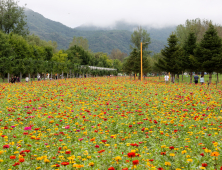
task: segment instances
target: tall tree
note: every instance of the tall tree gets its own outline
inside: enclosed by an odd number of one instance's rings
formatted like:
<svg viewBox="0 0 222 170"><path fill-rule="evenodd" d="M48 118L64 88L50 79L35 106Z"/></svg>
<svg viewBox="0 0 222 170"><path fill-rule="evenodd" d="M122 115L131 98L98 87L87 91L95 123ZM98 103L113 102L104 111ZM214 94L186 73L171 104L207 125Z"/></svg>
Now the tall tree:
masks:
<svg viewBox="0 0 222 170"><path fill-rule="evenodd" d="M27 29L26 17L24 13L24 7L19 7L18 5L18 1L10 0L1 0L0 3L0 30L8 34L11 32L13 32L20 35L25 36L29 34L28 27Z"/></svg>
<svg viewBox="0 0 222 170"><path fill-rule="evenodd" d="M83 48L84 50L88 50L89 49L88 40L86 38L80 37L75 37L74 35L72 42L70 43L69 48L76 45Z"/></svg>
<svg viewBox="0 0 222 170"><path fill-rule="evenodd" d="M180 45L181 43L182 47L187 40L190 32L193 32L195 36L198 43L203 39L205 33L209 27L210 24L212 24L212 21L210 20L205 20L207 19L202 20L198 18L196 19L190 20L186 20L185 24L178 25L175 32L178 38ZM222 27L219 25L214 25L216 30L217 30L219 36L222 37Z"/></svg>
<svg viewBox="0 0 222 170"><path fill-rule="evenodd" d="M8 62L11 62L11 60L9 60L9 57L13 54L12 51L11 45L9 43L8 36L0 31L0 73L3 80L4 82L5 75L7 72L5 71L9 68L6 67L9 67Z"/></svg>
<svg viewBox="0 0 222 170"><path fill-rule="evenodd" d="M172 33L168 39L168 46L164 46L166 47L161 51L161 53L163 56L163 58L160 58L156 64L156 66L163 70L167 72L170 72L172 76L170 77L172 77L171 81L174 82L175 78L175 74L178 74L181 70L179 60L178 54L179 55L181 49L179 48L178 44L178 40L176 35Z"/></svg>
<svg viewBox="0 0 222 170"><path fill-rule="evenodd" d="M127 58L127 53L120 52L122 51L118 49L113 49L110 55L109 54L110 59L114 59L113 60L117 59L121 61L122 63L124 59L126 56Z"/></svg>
<svg viewBox="0 0 222 170"><path fill-rule="evenodd" d="M143 43L142 46L142 50L144 51L144 54L149 53L148 48L149 44L151 43L150 36L147 32L147 31L142 28L143 27L138 27L133 33L131 36L131 43L134 45L129 47L131 47L131 49L136 48L138 50L140 50L141 48L141 42Z"/></svg>
<svg viewBox="0 0 222 170"><path fill-rule="evenodd" d="M195 57L198 62L203 70L200 71L205 71L209 73L209 83L211 83L212 79L212 74L215 70L217 72L222 66L222 41L217 32L215 28L212 24L209 25L209 29L206 32L203 39L202 40L195 51Z"/></svg>
<svg viewBox="0 0 222 170"><path fill-rule="evenodd" d="M188 38L185 42L183 47L184 51L184 55L180 58L182 63L182 67L188 71L190 75L190 83L192 83L192 75L193 71L197 71L198 69L198 65L197 65L193 62L192 57L194 57L194 50L195 50L197 45L196 44L196 38L195 33L191 32L190 32L188 36Z"/></svg>
<svg viewBox="0 0 222 170"><path fill-rule="evenodd" d="M151 58L150 56L151 69L152 73L157 74L161 74L161 72L166 71L161 69L162 68L157 67L156 63L158 63L158 60L163 58L162 54L161 53L158 53L154 54Z"/></svg>
<svg viewBox="0 0 222 170"><path fill-rule="evenodd" d="M123 70L128 73L141 74L141 62L140 51L138 51L135 47L132 52L131 51L129 58L128 56L124 62L123 66ZM148 59L149 58L144 55L142 59L143 74L144 73L148 73L151 69L150 64ZM140 76L139 77L140 79Z"/></svg>

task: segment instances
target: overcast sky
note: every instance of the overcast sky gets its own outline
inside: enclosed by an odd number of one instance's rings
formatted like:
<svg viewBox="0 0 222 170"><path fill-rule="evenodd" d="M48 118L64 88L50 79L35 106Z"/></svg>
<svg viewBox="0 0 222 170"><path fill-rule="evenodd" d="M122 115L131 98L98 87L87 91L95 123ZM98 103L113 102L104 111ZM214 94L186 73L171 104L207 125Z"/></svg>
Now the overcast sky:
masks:
<svg viewBox="0 0 222 170"><path fill-rule="evenodd" d="M52 20L60 22L63 24L73 28L85 24L91 24L99 26L107 26L112 25L116 21L124 20L128 22L135 23L143 25L151 25L157 27L168 26L173 25L184 24L186 19L194 19L196 18L212 20L214 24L215 23L222 25L222 0L20 0L19 5L23 6L27 3L26 7L32 9L32 10L41 14L45 17Z"/></svg>

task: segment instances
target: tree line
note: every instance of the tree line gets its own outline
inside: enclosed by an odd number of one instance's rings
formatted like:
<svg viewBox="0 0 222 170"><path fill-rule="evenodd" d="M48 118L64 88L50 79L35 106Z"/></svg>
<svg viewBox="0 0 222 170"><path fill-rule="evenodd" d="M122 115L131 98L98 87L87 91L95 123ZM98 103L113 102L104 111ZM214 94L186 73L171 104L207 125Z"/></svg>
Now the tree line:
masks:
<svg viewBox="0 0 222 170"><path fill-rule="evenodd" d="M170 72L172 76L172 82L176 81L175 80L175 75L180 76L178 75L188 71L190 78L190 83L192 83L193 72L200 73L202 77L206 71L209 75L209 83L213 82L212 81L212 76L213 72L217 72L217 83L219 80L218 73L222 73L222 38L221 40L222 32L222 27L217 25L213 25L211 21L197 19L195 20L187 20L185 25L179 25L176 31L172 33L168 39L168 45L161 51L161 55L155 63L155 66L161 71Z"/></svg>

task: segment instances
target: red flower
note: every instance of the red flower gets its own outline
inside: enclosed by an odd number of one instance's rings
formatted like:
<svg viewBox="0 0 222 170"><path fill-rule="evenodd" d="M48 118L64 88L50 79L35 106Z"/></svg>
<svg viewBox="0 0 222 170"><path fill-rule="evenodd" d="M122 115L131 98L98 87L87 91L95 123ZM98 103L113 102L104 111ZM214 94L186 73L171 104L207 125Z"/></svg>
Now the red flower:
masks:
<svg viewBox="0 0 222 170"><path fill-rule="evenodd" d="M55 167L60 167L60 165L59 164L55 164Z"/></svg>
<svg viewBox="0 0 222 170"><path fill-rule="evenodd" d="M3 149L5 148L9 148L11 146L7 145L5 145L4 144Z"/></svg>
<svg viewBox="0 0 222 170"><path fill-rule="evenodd" d="M94 146L97 148L99 148L99 145Z"/></svg>
<svg viewBox="0 0 222 170"><path fill-rule="evenodd" d="M202 163L202 167L207 167L207 163Z"/></svg>
<svg viewBox="0 0 222 170"><path fill-rule="evenodd" d="M23 158L19 158L19 162L24 162L26 160Z"/></svg>
<svg viewBox="0 0 222 170"><path fill-rule="evenodd" d="M133 127L131 126L133 125L129 125L129 128Z"/></svg>
<svg viewBox="0 0 222 170"><path fill-rule="evenodd" d="M106 140L100 140L104 143L106 143L108 141Z"/></svg>
<svg viewBox="0 0 222 170"><path fill-rule="evenodd" d="M108 170L115 170L115 168L113 167L109 167Z"/></svg>
<svg viewBox="0 0 222 170"><path fill-rule="evenodd" d="M29 150L25 150L26 153L29 153L31 151Z"/></svg>
<svg viewBox="0 0 222 170"><path fill-rule="evenodd" d="M128 170L128 168L124 168L121 170Z"/></svg>
<svg viewBox="0 0 222 170"><path fill-rule="evenodd" d="M169 149L172 149L170 150L174 149L174 146L170 146Z"/></svg>
<svg viewBox="0 0 222 170"><path fill-rule="evenodd" d="M131 152L127 154L129 158L135 157L135 153L133 152Z"/></svg>
<svg viewBox="0 0 222 170"><path fill-rule="evenodd" d="M166 152L161 152L161 155L166 155Z"/></svg>
<svg viewBox="0 0 222 170"><path fill-rule="evenodd" d="M16 157L17 156L14 155L10 156L10 159L16 159Z"/></svg>
<svg viewBox="0 0 222 170"><path fill-rule="evenodd" d="M148 160L151 161L151 162L155 160L153 159Z"/></svg>
<svg viewBox="0 0 222 170"><path fill-rule="evenodd" d="M106 150L102 150L98 151L98 153L101 153L105 151Z"/></svg>
<svg viewBox="0 0 222 170"><path fill-rule="evenodd" d="M137 146L138 148L139 145L135 143L136 144L129 144L132 146Z"/></svg>
<svg viewBox="0 0 222 170"><path fill-rule="evenodd" d="M19 162L15 162L15 164L11 166L16 166L21 164Z"/></svg>
<svg viewBox="0 0 222 170"><path fill-rule="evenodd" d="M158 170L165 170L161 167L159 167Z"/></svg>
<svg viewBox="0 0 222 170"><path fill-rule="evenodd" d="M61 165L67 166L68 164L69 166L69 162L62 162Z"/></svg>
<svg viewBox="0 0 222 170"><path fill-rule="evenodd" d="M202 156L204 156L204 153L199 154Z"/></svg>
<svg viewBox="0 0 222 170"><path fill-rule="evenodd" d="M66 151L65 154L71 154L71 151Z"/></svg>
<svg viewBox="0 0 222 170"><path fill-rule="evenodd" d="M134 160L132 161L133 165L135 165L139 164L139 161L138 160Z"/></svg>

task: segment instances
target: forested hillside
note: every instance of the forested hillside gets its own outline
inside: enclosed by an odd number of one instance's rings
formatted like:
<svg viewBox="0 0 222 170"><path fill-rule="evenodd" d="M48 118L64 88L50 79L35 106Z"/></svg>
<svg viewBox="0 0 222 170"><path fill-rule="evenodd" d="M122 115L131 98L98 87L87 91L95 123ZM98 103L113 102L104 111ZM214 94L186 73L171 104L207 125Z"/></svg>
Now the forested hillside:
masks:
<svg viewBox="0 0 222 170"><path fill-rule="evenodd" d="M112 49L117 48L123 52L129 54L131 49L129 47L130 43L130 39L133 29L137 27L137 25L131 25L123 22L119 22L112 28L106 28L83 26L72 29L58 22L47 19L42 15L31 10L26 10L25 12L27 16L27 21L31 35L32 34L38 35L42 39L48 41L50 40L58 42L58 49L67 49L74 36L81 36L88 39L89 43L89 49L94 52L100 52L111 53ZM148 32L150 33L151 41L152 42L150 45L149 50L155 53L159 52L163 48L166 43L167 38L171 32L176 28L174 27L170 27L159 29L149 28L147 27Z"/></svg>

